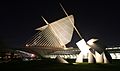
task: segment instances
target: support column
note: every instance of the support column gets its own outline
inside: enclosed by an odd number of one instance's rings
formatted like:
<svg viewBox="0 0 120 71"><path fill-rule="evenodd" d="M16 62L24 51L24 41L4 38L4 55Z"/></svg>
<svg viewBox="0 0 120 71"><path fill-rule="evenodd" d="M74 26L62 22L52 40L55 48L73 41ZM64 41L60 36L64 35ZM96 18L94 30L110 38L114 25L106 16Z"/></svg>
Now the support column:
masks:
<svg viewBox="0 0 120 71"><path fill-rule="evenodd" d="M95 55L96 63L103 63L103 54L104 53L100 54L96 51L95 50Z"/></svg>
<svg viewBox="0 0 120 71"><path fill-rule="evenodd" d="M69 63L67 61L58 55L56 58L56 60L60 63Z"/></svg>
<svg viewBox="0 0 120 71"><path fill-rule="evenodd" d="M88 54L88 63L94 63L94 57L92 53L90 51Z"/></svg>
<svg viewBox="0 0 120 71"><path fill-rule="evenodd" d="M77 56L76 61L76 63L83 63L83 54L81 53Z"/></svg>
<svg viewBox="0 0 120 71"><path fill-rule="evenodd" d="M103 53L103 57L104 63L109 63L108 59L106 57L104 51Z"/></svg>

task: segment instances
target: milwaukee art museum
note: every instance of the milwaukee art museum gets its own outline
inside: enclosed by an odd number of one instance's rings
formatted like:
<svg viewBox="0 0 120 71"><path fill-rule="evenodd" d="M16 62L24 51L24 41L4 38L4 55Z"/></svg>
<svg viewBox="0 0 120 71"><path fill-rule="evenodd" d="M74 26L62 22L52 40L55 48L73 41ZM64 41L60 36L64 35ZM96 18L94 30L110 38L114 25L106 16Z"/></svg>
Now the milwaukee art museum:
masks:
<svg viewBox="0 0 120 71"><path fill-rule="evenodd" d="M49 58L54 59L58 57L60 60L60 58L67 59L76 59L76 62L82 63L83 61L83 59L88 59L88 63L93 63L95 59L96 61L96 63L110 63L108 62L112 59L120 59L119 50L120 52L119 48L116 53L116 50L111 50L111 48L106 48L108 47L104 46L104 43L100 42L99 43L99 39L94 39L96 38L90 39L90 40L86 42L82 37L77 29L74 25L74 16L72 15L68 15L62 6L61 4L61 6L63 10L67 16L51 23L47 22L47 20L46 19L42 17L46 24L46 25L43 26L36 29L35 29L37 32L31 39L26 42L25 48L31 49L32 50L37 53L42 57L45 58ZM75 42L78 48L70 47L66 47L66 45L72 41L73 33L73 32L77 32L77 33L81 40L80 40L77 42Z"/></svg>
<svg viewBox="0 0 120 71"><path fill-rule="evenodd" d="M49 23L44 19L47 25L41 27L36 29L38 32L26 43L26 47L31 49L34 50L34 51L39 53L42 57L49 58L56 58L57 54L58 55L66 59L75 59L78 54L79 54L80 50L77 48L70 47L66 47L66 43L67 45L70 41L71 43L71 41L73 34L74 29L71 23L68 18L70 18L72 22L74 22L74 18L73 15L69 15L71 16L66 17L54 22L50 23Z"/></svg>

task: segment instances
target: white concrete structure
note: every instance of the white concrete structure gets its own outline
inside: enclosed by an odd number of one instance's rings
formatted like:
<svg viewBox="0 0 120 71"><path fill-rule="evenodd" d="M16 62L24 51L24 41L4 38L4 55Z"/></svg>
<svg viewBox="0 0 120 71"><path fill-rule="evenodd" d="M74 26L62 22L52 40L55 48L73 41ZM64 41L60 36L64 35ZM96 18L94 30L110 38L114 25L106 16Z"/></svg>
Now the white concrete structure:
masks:
<svg viewBox="0 0 120 71"><path fill-rule="evenodd" d="M57 56L56 59L59 63L66 63L67 65L68 62L66 60L59 56Z"/></svg>
<svg viewBox="0 0 120 71"><path fill-rule="evenodd" d="M67 44L72 41L71 40L73 35L73 31L75 30L79 36L81 40L76 43L81 52L79 53L81 54L77 55L76 62L82 63L84 58L86 57L88 59L88 63L93 63L95 58L97 63L108 63L106 56L104 53L104 48L100 48L103 46L99 46L99 45L95 43L98 39L92 39L87 42L85 42L85 41L81 36L79 32L75 26L74 25L74 19L73 15L71 15L69 16L66 12L62 5L60 3L60 5L65 13L67 17L61 19L51 23L48 23L43 17L43 19L47 25L44 26L36 29L37 31L38 29L38 32L30 41L26 43L26 47L32 47L30 48L37 52L42 56L45 57L50 57L47 55L54 53L58 51L63 51L61 50L65 51L70 50L71 48L67 48L66 45ZM61 61L62 60L64 62L61 58L57 56L57 58ZM56 55L52 55L53 59L54 57L55 59ZM65 58L68 56L60 55ZM68 52L64 53L67 54L67 53ZM71 55L69 55L70 57L71 57ZM74 48L72 48L73 49L74 51ZM73 56L72 54L72 58Z"/></svg>
<svg viewBox="0 0 120 71"><path fill-rule="evenodd" d="M80 41L76 43L78 47L81 51L79 55L76 60L77 63L82 63L84 58L82 57L87 56L88 62L89 63L94 63L94 58L95 60L95 62L98 63L109 63L109 61L105 54L105 49L104 51L105 46L104 46L100 44L100 45L96 43L98 40L99 39L92 39L87 42L87 43L83 40L85 39L80 40ZM92 50L92 51L91 52L91 50Z"/></svg>

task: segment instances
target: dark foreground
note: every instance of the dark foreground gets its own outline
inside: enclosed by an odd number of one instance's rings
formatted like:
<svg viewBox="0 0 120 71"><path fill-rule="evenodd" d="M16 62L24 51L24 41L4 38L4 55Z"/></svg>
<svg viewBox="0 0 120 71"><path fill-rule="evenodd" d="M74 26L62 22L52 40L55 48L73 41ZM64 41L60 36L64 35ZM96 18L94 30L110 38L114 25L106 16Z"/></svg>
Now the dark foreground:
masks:
<svg viewBox="0 0 120 71"><path fill-rule="evenodd" d="M57 61L51 60L41 60L37 61L13 61L6 63L0 63L0 70L5 71L9 70L10 71L10 70L13 71L119 71L120 69L120 60L113 60L113 62L109 64L90 64L86 63L78 64L71 64L73 63L67 64L62 64L55 62Z"/></svg>

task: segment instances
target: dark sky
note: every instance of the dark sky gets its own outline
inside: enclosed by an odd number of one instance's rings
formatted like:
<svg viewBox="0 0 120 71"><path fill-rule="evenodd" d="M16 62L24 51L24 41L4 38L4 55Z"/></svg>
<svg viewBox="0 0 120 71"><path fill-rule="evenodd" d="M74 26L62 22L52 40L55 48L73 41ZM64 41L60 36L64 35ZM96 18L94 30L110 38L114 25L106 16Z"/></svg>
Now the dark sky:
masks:
<svg viewBox="0 0 120 71"><path fill-rule="evenodd" d="M59 4L59 2L62 3L62 4L68 13L69 15L73 14L75 19L75 25L81 34L82 36L86 41L92 38L96 37L101 40L105 41L106 44L110 46L119 45L120 45L120 6L119 2L107 1L97 1L85 0L87 1L79 0L40 0L36 2L33 0L31 1L5 1L0 3L0 15L1 19L0 24L0 39L4 41L5 43L9 45L18 47L23 46L25 42L33 36L36 32L37 31L33 30L43 25L46 25L42 19L41 16L45 17L48 22L52 22L66 16L62 10ZM74 41L76 42L79 37L76 35L74 35L73 39L73 43ZM70 43L72 44L69 44L74 46L76 44Z"/></svg>

